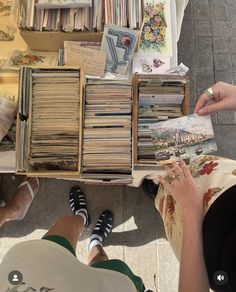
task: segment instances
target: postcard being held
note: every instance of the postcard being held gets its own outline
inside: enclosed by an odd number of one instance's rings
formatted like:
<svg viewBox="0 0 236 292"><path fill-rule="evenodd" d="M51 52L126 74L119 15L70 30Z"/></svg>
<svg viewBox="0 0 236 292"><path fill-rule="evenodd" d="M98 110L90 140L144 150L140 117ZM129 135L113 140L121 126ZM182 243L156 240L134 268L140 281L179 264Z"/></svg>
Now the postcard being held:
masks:
<svg viewBox="0 0 236 292"><path fill-rule="evenodd" d="M166 121L148 125L151 131L154 148L156 160L161 163L170 163L177 160L182 159L189 161L193 158L199 155L206 154L216 151L217 147L214 138L214 134L210 116L200 116L196 114L190 115L174 119L170 119Z"/></svg>

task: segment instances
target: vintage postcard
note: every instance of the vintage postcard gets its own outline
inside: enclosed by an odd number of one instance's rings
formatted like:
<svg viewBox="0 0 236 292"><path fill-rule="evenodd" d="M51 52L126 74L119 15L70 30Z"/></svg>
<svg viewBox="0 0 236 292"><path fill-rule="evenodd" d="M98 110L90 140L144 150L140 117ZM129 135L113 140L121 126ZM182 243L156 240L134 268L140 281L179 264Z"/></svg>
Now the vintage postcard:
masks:
<svg viewBox="0 0 236 292"><path fill-rule="evenodd" d="M170 119L167 121L148 125L151 131L152 140L154 147L155 154L157 162L169 163L173 161L181 159L190 160L195 157L202 154L207 154L216 151L217 147L214 138L214 134L213 130L210 116L199 116L196 114L191 115L178 118L174 119Z"/></svg>
<svg viewBox="0 0 236 292"><path fill-rule="evenodd" d="M106 53L103 51L95 49L93 49L83 46L80 45L80 42L75 42L65 41L64 44L64 60L66 65L73 66L82 66L84 70L85 73L91 75L102 77L104 74L106 59Z"/></svg>
<svg viewBox="0 0 236 292"><path fill-rule="evenodd" d="M27 47L20 34L16 26L11 21L10 16L11 8L13 1L11 0L0 0L0 70L2 66L3 67L11 50L12 50L17 47L24 50Z"/></svg>
<svg viewBox="0 0 236 292"><path fill-rule="evenodd" d="M164 74L170 67L170 57L166 56L160 56L162 55L158 53L150 54L146 53L139 49L134 55L133 64L133 73L152 74Z"/></svg>
<svg viewBox="0 0 236 292"><path fill-rule="evenodd" d="M144 2L144 17L139 47L142 49L160 53L167 56L172 56L172 45L171 38L172 34L171 29L171 15L170 0L154 0L150 1L146 0Z"/></svg>
<svg viewBox="0 0 236 292"><path fill-rule="evenodd" d="M28 51L14 50L9 57L4 67L6 69L14 70L18 70L22 66L57 66L58 62L58 53L56 52L48 52L32 51Z"/></svg>
<svg viewBox="0 0 236 292"><path fill-rule="evenodd" d="M106 71L113 73L123 74L127 74L131 61L132 61L137 42L138 39L137 32L133 30L113 25L106 25L104 29L103 37L102 42L102 50L107 53L106 66Z"/></svg>
<svg viewBox="0 0 236 292"><path fill-rule="evenodd" d="M153 74L162 74L170 68L170 59L173 54L172 51L172 41L170 0L154 0L150 1L144 0L144 16L143 25L141 30L141 34L138 51L135 53L133 65L133 72Z"/></svg>

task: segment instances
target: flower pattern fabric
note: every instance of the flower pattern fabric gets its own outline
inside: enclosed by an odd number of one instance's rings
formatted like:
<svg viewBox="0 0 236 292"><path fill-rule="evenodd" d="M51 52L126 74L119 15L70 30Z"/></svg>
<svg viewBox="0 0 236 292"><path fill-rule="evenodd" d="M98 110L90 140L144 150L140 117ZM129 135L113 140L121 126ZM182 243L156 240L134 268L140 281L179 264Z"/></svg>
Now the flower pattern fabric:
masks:
<svg viewBox="0 0 236 292"><path fill-rule="evenodd" d="M236 161L224 158L218 156L202 155L193 160L190 164L189 168L194 180L198 185L203 198L203 206L204 216L206 215L209 209L216 199L228 189L234 185L236 185ZM182 218L180 206L164 188L160 185L155 203L157 208L160 212L165 228L167 238L177 258L180 260L182 239ZM170 181L170 177L166 176L165 180Z"/></svg>

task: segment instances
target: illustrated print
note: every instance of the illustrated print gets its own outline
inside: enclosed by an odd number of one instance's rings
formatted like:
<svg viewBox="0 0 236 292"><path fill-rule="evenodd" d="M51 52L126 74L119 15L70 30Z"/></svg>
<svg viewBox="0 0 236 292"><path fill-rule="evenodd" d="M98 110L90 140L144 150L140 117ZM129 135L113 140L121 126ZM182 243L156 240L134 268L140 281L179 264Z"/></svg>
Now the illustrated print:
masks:
<svg viewBox="0 0 236 292"><path fill-rule="evenodd" d="M34 65L38 63L43 63L43 60L47 57L38 55L30 54L19 54L19 55L14 57L11 59L12 65L17 66L25 66Z"/></svg>
<svg viewBox="0 0 236 292"><path fill-rule="evenodd" d="M105 71L121 74L127 74L128 69L133 58L134 52L138 39L137 32L133 30L114 25L106 25L104 29L103 37L102 42L101 49L107 53Z"/></svg>
<svg viewBox="0 0 236 292"><path fill-rule="evenodd" d="M165 2L160 2L159 4L151 3L146 3L144 7L144 21L141 34L140 45L141 48L150 48L156 50L157 52L161 52L161 49L166 47L166 30L167 26L165 16Z"/></svg>

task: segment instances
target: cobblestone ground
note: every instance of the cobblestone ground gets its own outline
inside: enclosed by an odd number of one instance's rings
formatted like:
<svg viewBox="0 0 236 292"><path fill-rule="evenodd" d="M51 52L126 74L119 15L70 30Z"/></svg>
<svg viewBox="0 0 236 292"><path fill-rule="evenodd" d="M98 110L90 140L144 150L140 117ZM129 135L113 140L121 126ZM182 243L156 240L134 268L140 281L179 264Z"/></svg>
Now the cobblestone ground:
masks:
<svg viewBox="0 0 236 292"><path fill-rule="evenodd" d="M217 81L224 81L232 84L236 84L236 0L190 0L185 14L180 39L178 45L179 61L189 66L190 70L189 75L190 79L191 107L193 107L199 95L206 89ZM214 129L218 146L218 154L235 159L236 157L235 145L236 139L236 117L235 112L222 112L213 116Z"/></svg>

